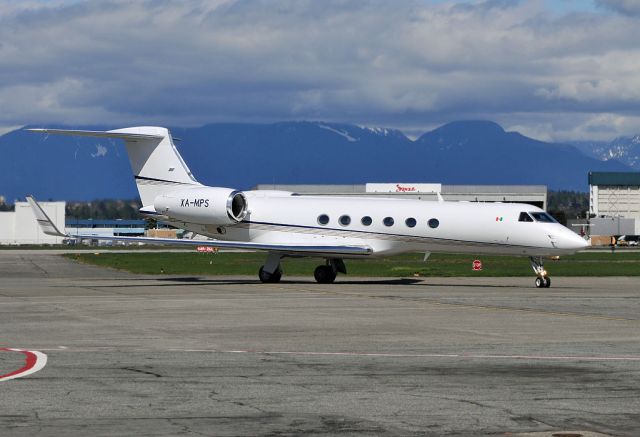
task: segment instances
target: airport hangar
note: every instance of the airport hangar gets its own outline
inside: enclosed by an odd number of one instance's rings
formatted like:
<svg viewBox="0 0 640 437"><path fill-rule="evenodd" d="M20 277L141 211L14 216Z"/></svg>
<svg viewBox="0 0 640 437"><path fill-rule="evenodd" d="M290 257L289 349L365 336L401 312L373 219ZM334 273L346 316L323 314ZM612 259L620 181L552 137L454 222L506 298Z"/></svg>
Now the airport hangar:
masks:
<svg viewBox="0 0 640 437"><path fill-rule="evenodd" d="M601 236L640 235L640 172L589 172L589 208L590 218L589 223L591 236Z"/></svg>
<svg viewBox="0 0 640 437"><path fill-rule="evenodd" d="M0 212L0 244L7 245L34 244L60 244L64 241L61 237L50 236L43 233L31 209L27 202L15 202L15 206L14 211L6 211ZM65 223L65 214L66 202L62 201L54 202L40 202L47 215L51 218L55 225L59 227Z"/></svg>
<svg viewBox="0 0 640 437"><path fill-rule="evenodd" d="M448 201L507 202L527 203L546 209L547 203L547 187L543 185L449 185L433 183L369 183L353 185L282 185L262 184L253 188L260 190L283 190L305 195L370 196L411 198L428 201L437 201L439 196ZM145 231L145 220L109 220L66 218L65 213L66 202L40 202L41 206L60 230L64 227L68 233L80 232L106 236L110 235L149 236L171 238L176 236L175 230L171 235L168 229L150 230ZM61 244L64 239L46 235L41 231L27 202L15 202L15 211L7 212L0 212L0 244ZM161 235L149 233L165 232Z"/></svg>
<svg viewBox="0 0 640 437"><path fill-rule="evenodd" d="M145 235L146 220L124 220L120 219L102 220L67 218L65 212L67 202L61 201L53 202L39 202L41 206L54 223L60 229L66 229L66 232L89 232L96 235L105 236L123 235L134 236ZM15 202L15 211L0 212L0 244L10 245L45 244L63 244L63 238L44 234L38 224L30 206L27 202ZM175 231L172 232L175 238Z"/></svg>
<svg viewBox="0 0 640 437"><path fill-rule="evenodd" d="M365 184L345 185L294 185L262 184L255 186L256 190L279 190L295 192L301 195L371 196L411 198L428 201L437 201L439 196L448 201L493 202L524 203L531 204L546 209L547 203L547 187L543 185L451 185L435 183L369 183Z"/></svg>

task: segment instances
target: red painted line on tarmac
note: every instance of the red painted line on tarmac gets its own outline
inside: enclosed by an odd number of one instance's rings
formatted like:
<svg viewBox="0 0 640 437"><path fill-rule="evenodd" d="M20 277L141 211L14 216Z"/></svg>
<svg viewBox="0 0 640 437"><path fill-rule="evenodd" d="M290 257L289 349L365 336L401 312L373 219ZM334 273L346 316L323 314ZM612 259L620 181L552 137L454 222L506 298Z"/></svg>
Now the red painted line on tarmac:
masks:
<svg viewBox="0 0 640 437"><path fill-rule="evenodd" d="M0 382L22 377L36 372L42 369L46 365L47 357L46 355L40 352L21 349L7 348L0 348L0 352L17 352L22 353L25 357L25 363L23 367L9 373L0 376Z"/></svg>

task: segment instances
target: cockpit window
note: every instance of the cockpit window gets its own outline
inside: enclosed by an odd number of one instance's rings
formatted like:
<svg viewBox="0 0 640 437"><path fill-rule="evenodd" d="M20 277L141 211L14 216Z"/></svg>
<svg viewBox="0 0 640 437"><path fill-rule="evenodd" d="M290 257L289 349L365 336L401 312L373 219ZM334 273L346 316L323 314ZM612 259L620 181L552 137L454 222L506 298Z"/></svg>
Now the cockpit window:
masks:
<svg viewBox="0 0 640 437"><path fill-rule="evenodd" d="M541 222L550 223L554 223L555 221L549 214L542 212L531 212L530 214L536 221Z"/></svg>
<svg viewBox="0 0 640 437"><path fill-rule="evenodd" d="M531 217L527 212L521 212L518 220L520 222L532 222L534 221Z"/></svg>

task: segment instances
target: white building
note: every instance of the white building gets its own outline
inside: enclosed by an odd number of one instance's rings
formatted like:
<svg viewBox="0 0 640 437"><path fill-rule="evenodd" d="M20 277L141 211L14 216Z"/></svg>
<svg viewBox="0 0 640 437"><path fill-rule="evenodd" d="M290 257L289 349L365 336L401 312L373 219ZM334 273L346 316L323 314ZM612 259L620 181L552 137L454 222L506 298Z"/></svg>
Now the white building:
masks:
<svg viewBox="0 0 640 437"><path fill-rule="evenodd" d="M543 185L453 185L434 183L396 183L373 183L349 185L283 185L261 184L254 188L261 190L280 190L294 192L303 195L371 196L415 198L413 199L436 201L439 194L444 200L451 201L496 202L514 202L531 204L546 209L547 203L547 187Z"/></svg>
<svg viewBox="0 0 640 437"><path fill-rule="evenodd" d="M31 208L27 202L15 202L15 211L7 212L0 212L0 244L61 244L63 239L59 237L55 237L44 234L38 224ZM66 202L62 201L58 202L39 202L46 213L61 231L65 229L65 212Z"/></svg>
<svg viewBox="0 0 640 437"><path fill-rule="evenodd" d="M640 172L589 172L589 191L590 197L589 204L591 219L591 235L619 235L623 234L640 235Z"/></svg>

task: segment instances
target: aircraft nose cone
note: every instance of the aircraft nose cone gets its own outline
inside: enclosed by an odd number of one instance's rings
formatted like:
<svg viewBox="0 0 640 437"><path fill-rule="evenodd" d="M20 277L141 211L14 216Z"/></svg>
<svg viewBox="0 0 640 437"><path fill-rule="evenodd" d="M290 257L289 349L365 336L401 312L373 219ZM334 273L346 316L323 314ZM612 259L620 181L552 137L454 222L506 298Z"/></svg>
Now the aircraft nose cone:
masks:
<svg viewBox="0 0 640 437"><path fill-rule="evenodd" d="M568 249L579 250L585 249L589 246L589 242L579 235L567 229L563 234L563 246Z"/></svg>

